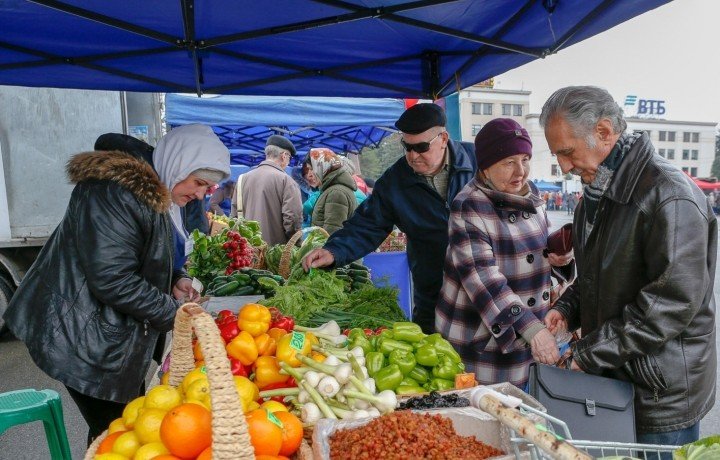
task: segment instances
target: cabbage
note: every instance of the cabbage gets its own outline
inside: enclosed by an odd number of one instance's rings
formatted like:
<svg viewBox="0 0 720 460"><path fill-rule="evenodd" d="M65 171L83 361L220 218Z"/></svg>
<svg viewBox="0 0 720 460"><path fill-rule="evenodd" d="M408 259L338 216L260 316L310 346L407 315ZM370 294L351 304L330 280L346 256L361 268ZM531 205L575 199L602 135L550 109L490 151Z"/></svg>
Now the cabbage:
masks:
<svg viewBox="0 0 720 460"><path fill-rule="evenodd" d="M712 435L685 445L674 452L673 457L674 460L716 460L720 459L720 435Z"/></svg>

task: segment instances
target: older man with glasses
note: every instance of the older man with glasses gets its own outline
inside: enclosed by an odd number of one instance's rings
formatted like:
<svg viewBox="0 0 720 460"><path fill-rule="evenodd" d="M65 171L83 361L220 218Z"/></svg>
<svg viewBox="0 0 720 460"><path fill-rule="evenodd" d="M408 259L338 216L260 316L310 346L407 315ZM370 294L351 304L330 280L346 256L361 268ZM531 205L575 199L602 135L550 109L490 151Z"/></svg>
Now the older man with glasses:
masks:
<svg viewBox="0 0 720 460"><path fill-rule="evenodd" d="M448 245L449 205L457 194L475 175L476 165L473 144L451 141L445 127L447 119L442 108L435 104L424 103L415 105L404 112L395 125L402 133L401 143L406 153L377 180L371 196L360 205L353 216L330 238L325 246L310 253L303 262L305 269L318 267L341 266L358 259L375 250L396 226L407 235L407 251L414 287L414 303L413 320L429 333L434 332L435 308L442 283L444 258Z"/></svg>

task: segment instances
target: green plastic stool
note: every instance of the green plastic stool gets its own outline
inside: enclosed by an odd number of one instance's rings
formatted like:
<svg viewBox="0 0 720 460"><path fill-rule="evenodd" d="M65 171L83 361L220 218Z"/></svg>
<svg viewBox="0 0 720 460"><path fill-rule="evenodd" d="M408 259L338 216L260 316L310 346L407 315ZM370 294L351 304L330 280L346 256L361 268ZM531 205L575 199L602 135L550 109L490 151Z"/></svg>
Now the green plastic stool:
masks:
<svg viewBox="0 0 720 460"><path fill-rule="evenodd" d="M71 460L71 453L64 423L62 407L59 394L52 390L44 390L24 389L0 394L0 435L13 426L42 420L52 460Z"/></svg>

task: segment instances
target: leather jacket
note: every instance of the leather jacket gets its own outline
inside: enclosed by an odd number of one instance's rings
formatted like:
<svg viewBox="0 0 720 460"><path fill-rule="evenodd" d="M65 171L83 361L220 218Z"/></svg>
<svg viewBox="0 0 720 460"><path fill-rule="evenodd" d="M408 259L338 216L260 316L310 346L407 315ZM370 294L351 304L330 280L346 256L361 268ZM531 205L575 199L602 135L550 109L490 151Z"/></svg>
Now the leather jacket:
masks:
<svg viewBox="0 0 720 460"><path fill-rule="evenodd" d="M125 403L138 396L159 336L171 329L178 303L169 295L173 278L171 225L167 212L170 202L170 193L147 162L122 152L93 152L74 156L67 165L71 181L76 183L65 216L44 247L13 297L5 316L9 329L26 344L35 363L50 376L85 395L100 399Z"/></svg>
<svg viewBox="0 0 720 460"><path fill-rule="evenodd" d="M646 133L633 145L615 174L609 188L600 200L593 229L589 235L585 234L586 210L582 202L574 214L573 239L578 278L553 307L568 319L570 328L581 327L582 338L574 348L574 359L584 371L633 382L635 389L636 430L641 433L664 432L682 429L695 424L712 408L715 398L716 361L714 284L718 231L716 218L703 192L680 170L655 153Z"/></svg>

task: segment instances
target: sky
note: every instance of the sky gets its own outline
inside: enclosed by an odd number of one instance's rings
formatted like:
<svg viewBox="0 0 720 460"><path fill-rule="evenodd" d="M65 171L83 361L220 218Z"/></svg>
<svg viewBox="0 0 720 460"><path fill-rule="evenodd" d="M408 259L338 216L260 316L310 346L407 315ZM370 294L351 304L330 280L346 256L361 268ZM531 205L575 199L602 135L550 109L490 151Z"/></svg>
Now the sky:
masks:
<svg viewBox="0 0 720 460"><path fill-rule="evenodd" d="M545 100L557 89L565 86L590 84L606 88L622 106L627 95L634 95L641 99L664 100L667 111L663 118L679 121L699 121L720 123L720 0L676 0L650 11L544 59L535 61L495 77L495 87L503 89L522 89L532 91L530 98L530 113L539 113Z"/></svg>

